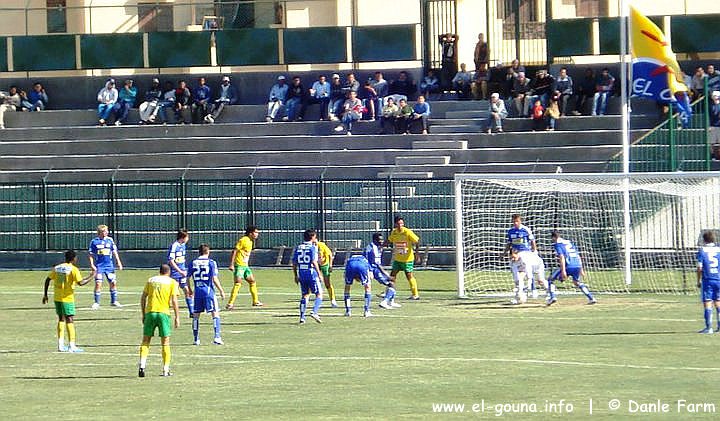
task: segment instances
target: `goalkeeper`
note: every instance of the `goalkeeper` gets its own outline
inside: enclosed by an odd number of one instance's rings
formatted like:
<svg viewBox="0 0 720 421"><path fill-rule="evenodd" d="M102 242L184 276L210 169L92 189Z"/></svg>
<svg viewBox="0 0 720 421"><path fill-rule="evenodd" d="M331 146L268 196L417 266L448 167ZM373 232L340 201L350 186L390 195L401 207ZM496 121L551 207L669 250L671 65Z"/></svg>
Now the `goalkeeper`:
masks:
<svg viewBox="0 0 720 421"><path fill-rule="evenodd" d="M537 249L534 235L530 229L522 224L522 217L518 214L512 214L512 220L513 226L507 231L506 236L507 241L504 253L505 256L509 256L511 251L517 253L517 258L511 258L510 267L513 275L513 279L516 285L522 284L524 273L521 267L523 263L533 266L533 263L540 257L536 255ZM533 298L537 298L538 294L535 288L534 278L531 272L528 277L529 278L528 287L531 291Z"/></svg>
<svg viewBox="0 0 720 421"><path fill-rule="evenodd" d="M587 286L582 281L585 275L582 265L581 259L577 250L571 241L561 238L558 231L553 231L551 235L560 268L554 271L549 280L547 306L557 303L555 282L558 280L563 281L570 275L573 280L573 284L583 292L588 299L588 304L596 304L596 301Z"/></svg>

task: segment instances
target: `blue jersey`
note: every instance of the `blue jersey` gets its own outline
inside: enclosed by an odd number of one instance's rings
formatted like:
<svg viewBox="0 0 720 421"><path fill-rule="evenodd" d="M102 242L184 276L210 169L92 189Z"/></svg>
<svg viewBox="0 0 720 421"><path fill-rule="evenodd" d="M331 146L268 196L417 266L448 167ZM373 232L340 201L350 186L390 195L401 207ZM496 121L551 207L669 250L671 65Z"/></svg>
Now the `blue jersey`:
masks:
<svg viewBox="0 0 720 421"><path fill-rule="evenodd" d="M376 269L382 266L381 260L382 258L382 248L374 243L370 243L365 249L363 253L369 264L372 269Z"/></svg>
<svg viewBox="0 0 720 421"><path fill-rule="evenodd" d="M582 263L578 252L573 244L569 240L558 238L556 243L554 245L554 249L558 257L563 256L565 260L566 268L578 268L582 267Z"/></svg>
<svg viewBox="0 0 720 421"><path fill-rule="evenodd" d="M697 254L698 269L702 269L702 280L705 282L720 282L720 273L719 269L720 253L720 247L711 242L700 248Z"/></svg>
<svg viewBox="0 0 720 421"><path fill-rule="evenodd" d="M218 274L217 263L212 259L201 256L194 260L193 260L189 271L188 276L193 278L195 287L195 293L198 294L210 295L214 294L214 289L213 278L219 275Z"/></svg>
<svg viewBox="0 0 720 421"><path fill-rule="evenodd" d="M186 243L180 243L177 241L172 244L168 250L167 259L168 263L172 261L178 268L184 272L187 272L186 257ZM180 273L179 274L171 264L171 277L175 278L184 277Z"/></svg>
<svg viewBox="0 0 720 421"><path fill-rule="evenodd" d="M519 228L515 228L514 226L508 230L506 236L508 244L510 244L513 250L515 250L519 252L524 251L532 251L531 245L530 243L536 239L529 228L521 224Z"/></svg>
<svg viewBox="0 0 720 421"><path fill-rule="evenodd" d="M98 269L98 273L114 272L114 268L113 253L117 251L116 245L111 237L105 236L107 237L101 238L97 237L91 241L89 248L89 252L92 256L94 260L96 268Z"/></svg>
<svg viewBox="0 0 720 421"><path fill-rule="evenodd" d="M318 250L316 245L311 242L304 242L297 246L293 254L292 263L298 267L298 274L300 279L308 280L318 278L318 274L312 262L318 262Z"/></svg>

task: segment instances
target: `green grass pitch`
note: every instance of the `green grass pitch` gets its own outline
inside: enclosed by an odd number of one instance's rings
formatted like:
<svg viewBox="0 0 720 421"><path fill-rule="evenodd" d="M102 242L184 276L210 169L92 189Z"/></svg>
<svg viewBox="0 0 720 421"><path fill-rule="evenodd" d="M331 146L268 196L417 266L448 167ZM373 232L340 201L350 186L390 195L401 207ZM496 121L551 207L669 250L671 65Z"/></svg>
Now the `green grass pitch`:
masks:
<svg viewBox="0 0 720 421"><path fill-rule="evenodd" d="M583 296L561 296L559 305L545 308L540 299L518 307L509 306L506 299L456 299L453 272L419 271L421 302L401 301L403 308L386 312L377 307L378 299L373 296L373 318L363 319L360 286L354 285L354 317L342 318L343 309L322 308L323 324L298 325L298 291L288 270L256 270L263 308L251 308L245 285L234 312L221 312L224 346L211 345L212 327L209 315L202 316L201 347L192 346L191 325L181 298L182 324L172 335L174 377L160 378L161 363L158 339L153 339L146 379L137 378L138 347L141 336L139 298L143 283L154 271L127 270L118 273L122 309L110 308L106 285L100 310L91 312L92 284L79 288L76 295L78 344L87 351L83 354L54 353L56 319L52 305L41 305L43 272L0 272L0 324L3 338L0 347L0 399L6 419L418 419L496 418L499 411L522 410L526 413L505 413L503 418L518 419L605 419L658 408L644 418L676 420L695 417L716 418L711 406L691 407L692 402L720 406L716 384L720 365L716 358L720 335L697 335L703 319L697 295L600 295L598 306L585 306ZM463 414L438 413L442 404L465 404ZM333 281L342 298L342 271L334 271ZM222 282L228 294L232 286L228 270L222 272ZM409 296L406 281L398 281L400 298ZM619 410L608 409L618 398ZM688 409L707 411L700 415Z"/></svg>

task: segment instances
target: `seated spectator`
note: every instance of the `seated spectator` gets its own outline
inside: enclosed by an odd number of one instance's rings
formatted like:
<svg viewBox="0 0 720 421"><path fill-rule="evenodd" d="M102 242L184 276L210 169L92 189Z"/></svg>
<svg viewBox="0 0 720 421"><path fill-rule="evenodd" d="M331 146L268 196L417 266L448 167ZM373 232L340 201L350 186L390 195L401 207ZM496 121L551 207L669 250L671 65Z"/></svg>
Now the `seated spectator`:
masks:
<svg viewBox="0 0 720 421"><path fill-rule="evenodd" d="M334 130L338 132L345 130L347 135L352 135L352 131L353 123L360 120L364 111L364 108L360 99L357 98L357 93L354 91L348 91L348 97L343 106L342 125L337 126Z"/></svg>
<svg viewBox="0 0 720 421"><path fill-rule="evenodd" d="M554 79L551 75L548 74L546 70L538 70L536 74L536 78L532 81L531 86L532 95L529 103L534 103L536 99L539 99L544 107L548 105L549 98L553 91Z"/></svg>
<svg viewBox="0 0 720 421"><path fill-rule="evenodd" d="M153 77L151 87L145 92L145 101L139 105L139 112L140 124L149 124L155 122L158 113L160 109L160 103L163 94L160 85L159 79Z"/></svg>
<svg viewBox="0 0 720 421"><path fill-rule="evenodd" d="M417 100L413 107L413 113L412 115L413 121L418 121L422 123L422 134L428 134L428 126L429 118L431 114L430 106L425 100L424 96L420 95ZM408 127L409 132L410 127Z"/></svg>
<svg viewBox="0 0 720 421"><path fill-rule="evenodd" d="M37 82L33 84L33 89L23 98L21 98L21 102L22 108L31 111L40 111L45 110L47 106L49 101L48 96L45 91L41 83Z"/></svg>
<svg viewBox="0 0 720 421"><path fill-rule="evenodd" d="M175 103L174 107L176 124L184 124L192 122L187 120L187 114L190 109L192 99L192 95L189 88L187 88L187 84L185 80L180 80L176 89L175 90Z"/></svg>
<svg viewBox="0 0 720 421"><path fill-rule="evenodd" d="M211 107L211 89L206 83L206 78L201 76L198 80L198 86L196 86L192 93L192 102L191 106L192 114L192 124L199 124L203 122L205 117L210 113Z"/></svg>
<svg viewBox="0 0 720 421"><path fill-rule="evenodd" d="M489 112L487 133L490 134L493 130L499 132L503 132L502 126L502 122L508 115L504 102L500 97L499 93L492 93L490 97L489 108Z"/></svg>
<svg viewBox="0 0 720 421"><path fill-rule="evenodd" d="M329 114L331 121L336 121L340 118L336 116L343 114L342 113L342 107L346 99L345 95L343 92L343 86L340 80L340 76L337 74L333 74L332 79L330 85L330 103Z"/></svg>
<svg viewBox="0 0 720 421"><path fill-rule="evenodd" d="M388 134L388 126L391 133L395 133L396 125L396 121L399 111L399 109L392 97L387 97L386 103L382 109L381 126L382 134Z"/></svg>
<svg viewBox="0 0 720 421"><path fill-rule="evenodd" d="M286 79L282 74L277 79L277 83L273 85L270 91L267 106L266 122L271 122L275 119L279 110L285 103L289 88L285 83Z"/></svg>
<svg viewBox="0 0 720 421"><path fill-rule="evenodd" d="M605 67L596 82L595 93L593 101L593 106L592 115L604 115L606 111L607 103L609 97L612 96L612 92L614 88L614 77L609 74L609 69Z"/></svg>
<svg viewBox="0 0 720 421"><path fill-rule="evenodd" d="M383 77L382 72L377 71L379 72L375 72L373 79L371 79L371 84L377 95L377 98L375 102L376 117L381 110L383 105L382 100L384 98L388 95L389 91L389 86L387 81Z"/></svg>
<svg viewBox="0 0 720 421"><path fill-rule="evenodd" d="M15 111L21 107L21 101L19 91L17 86L11 86L8 92L0 92L0 129L5 129L4 119L4 115L6 111Z"/></svg>
<svg viewBox="0 0 720 421"><path fill-rule="evenodd" d="M716 91L720 91L720 71L715 69L714 65L708 64L706 73L708 80L708 91L711 92Z"/></svg>
<svg viewBox="0 0 720 421"><path fill-rule="evenodd" d="M515 80L513 86L513 88L511 92L513 100L513 116L518 117L528 117L530 105L530 80L525 77L524 73L520 72Z"/></svg>
<svg viewBox="0 0 720 421"><path fill-rule="evenodd" d="M539 98L537 98L534 102L531 115L532 121L532 131L544 130L546 128L545 121L545 111Z"/></svg>
<svg viewBox="0 0 720 421"><path fill-rule="evenodd" d="M562 67L557 78L555 80L553 91L559 92L559 99L558 97L560 115L566 115L567 111L567 104L569 99L573 94L573 81L571 77L567 74L567 68Z"/></svg>
<svg viewBox="0 0 720 421"><path fill-rule="evenodd" d="M286 102L286 107L287 115L283 117L283 121L290 121L303 120L305 109L307 102L308 92L303 85L299 76L294 76L288 91Z"/></svg>
<svg viewBox="0 0 720 421"><path fill-rule="evenodd" d="M166 81L161 102L159 104L161 120L165 125L168 121L167 110L174 110L175 104L175 89L171 81Z"/></svg>
<svg viewBox="0 0 720 421"><path fill-rule="evenodd" d="M98 124L104 127L118 99L118 92L116 88L114 79L108 79L105 84L105 86L97 93L98 108L97 112L98 118Z"/></svg>
<svg viewBox="0 0 720 421"><path fill-rule="evenodd" d="M378 100L378 96L370 81L366 81L359 93L358 96L363 102L364 106L367 110L367 114L369 121L375 121L376 111L375 106Z"/></svg>
<svg viewBox="0 0 720 421"><path fill-rule="evenodd" d="M695 70L694 74L691 81L690 87L693 99L696 99L703 95L704 89L705 80L707 77L702 66L698 66Z"/></svg>
<svg viewBox="0 0 720 421"><path fill-rule="evenodd" d="M481 68L476 70L474 75L474 79L472 83L472 91L474 99L484 100L487 98L488 90L488 72L486 66L481 66Z"/></svg>
<svg viewBox="0 0 720 421"><path fill-rule="evenodd" d="M220 117L226 105L236 105L239 101L239 94L237 88L231 84L230 76L222 76L221 83L217 97L212 103L211 112L204 117L204 121L212 124Z"/></svg>
<svg viewBox="0 0 720 421"><path fill-rule="evenodd" d="M516 59L512 60L511 65L509 69L515 79L516 78L518 77L520 73L526 74L526 71L524 66L520 64L519 59Z"/></svg>
<svg viewBox="0 0 720 421"><path fill-rule="evenodd" d="M440 91L439 79L435 76L434 71L430 69L420 83L420 93L426 97L428 97L433 93L439 93Z"/></svg>
<svg viewBox="0 0 720 421"><path fill-rule="evenodd" d="M399 107L398 113L396 119L396 133L408 134L410 124L413 118L413 107L409 105L405 99L400 99L398 109Z"/></svg>
<svg viewBox="0 0 720 421"><path fill-rule="evenodd" d="M708 142L711 144L713 159L720 160L720 91L712 91L709 109L709 131Z"/></svg>
<svg viewBox="0 0 720 421"><path fill-rule="evenodd" d="M502 62L498 62L494 68L490 72L487 85L488 92L495 92L499 94L501 98L507 98L511 92L506 89L507 85L506 79L507 71L503 66Z"/></svg>
<svg viewBox="0 0 720 421"><path fill-rule="evenodd" d="M581 81L577 91L577 96L574 113L572 114L577 116L581 115L585 109L585 105L589 99L594 97L596 84L595 76L594 72L590 67L585 70L584 78Z"/></svg>
<svg viewBox="0 0 720 421"><path fill-rule="evenodd" d="M391 95L395 94L400 95L405 95L409 99L414 98L417 88L415 84L411 81L407 72L405 71L400 71L397 79L390 84L389 93Z"/></svg>
<svg viewBox="0 0 720 421"><path fill-rule="evenodd" d="M466 64L461 62L460 69L452 79L452 83L453 89L457 91L458 97L461 99L468 99L471 91L472 74L466 70Z"/></svg>
<svg viewBox="0 0 720 421"><path fill-rule="evenodd" d="M342 91L345 98L348 98L348 92L354 92L358 93L360 89L360 84L355 77L354 73L348 73L342 87Z"/></svg>
<svg viewBox="0 0 720 421"><path fill-rule="evenodd" d="M320 120L329 120L329 114L330 100L331 88L330 83L326 80L326 76L320 75L317 81L314 82L309 92L310 94L310 103L315 104L320 104Z"/></svg>
<svg viewBox="0 0 720 421"><path fill-rule="evenodd" d="M133 85L133 80L127 79L129 80L125 80L123 88L118 92L118 100L113 107L113 111L115 115L115 125L119 126L127 121L129 110L134 107L137 95L137 90Z"/></svg>
<svg viewBox="0 0 720 421"><path fill-rule="evenodd" d="M547 121L546 130L555 130L556 126L556 122L561 116L560 107L559 103L561 98L561 94L559 91L555 91L550 98L548 106L545 111L545 116Z"/></svg>

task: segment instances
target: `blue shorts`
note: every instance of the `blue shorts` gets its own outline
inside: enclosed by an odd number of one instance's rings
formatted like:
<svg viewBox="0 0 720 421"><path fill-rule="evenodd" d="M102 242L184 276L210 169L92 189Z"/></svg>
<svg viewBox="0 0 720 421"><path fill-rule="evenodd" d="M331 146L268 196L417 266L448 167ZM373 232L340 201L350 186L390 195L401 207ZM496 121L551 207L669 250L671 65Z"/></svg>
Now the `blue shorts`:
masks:
<svg viewBox="0 0 720 421"><path fill-rule="evenodd" d="M369 267L366 260L359 259L352 259L348 261L345 270L345 285L352 285L355 279L358 279L363 286L368 285L369 281L368 275L369 271Z"/></svg>
<svg viewBox="0 0 720 421"><path fill-rule="evenodd" d="M720 301L720 282L716 281L702 281L702 302L715 301Z"/></svg>
<svg viewBox="0 0 720 421"><path fill-rule="evenodd" d="M315 295L318 295L322 293L319 277L307 278L302 278L302 276L299 280L300 287L301 289L301 293L303 296L311 293Z"/></svg>
<svg viewBox="0 0 720 421"><path fill-rule="evenodd" d="M105 269L98 268L98 269L95 275L95 282L98 283L102 283L103 279L103 274L106 279L107 279L108 283L113 283L116 281L116 277L114 271L114 269L109 269L105 268Z"/></svg>
<svg viewBox="0 0 720 421"><path fill-rule="evenodd" d="M566 273L568 277L572 277L573 280L577 282L581 279L582 267L566 267ZM554 281L561 280L561 269L556 269L552 274L549 280Z"/></svg>
<svg viewBox="0 0 720 421"><path fill-rule="evenodd" d="M196 290L194 297L194 309L195 313L200 313L204 312L209 313L220 310L217 301L217 300L214 294L208 294L200 289L200 291Z"/></svg>
<svg viewBox="0 0 720 421"><path fill-rule="evenodd" d="M181 288L183 288L187 287L187 278L182 276L178 273L174 273L170 276L178 283Z"/></svg>
<svg viewBox="0 0 720 421"><path fill-rule="evenodd" d="M373 269L373 275L374 279L382 285L386 286L390 286L390 278L381 270L377 268Z"/></svg>

